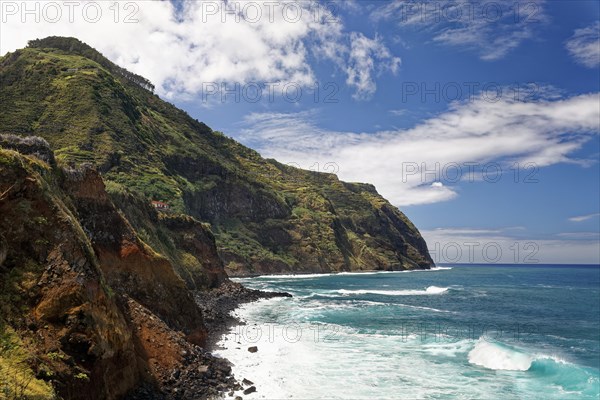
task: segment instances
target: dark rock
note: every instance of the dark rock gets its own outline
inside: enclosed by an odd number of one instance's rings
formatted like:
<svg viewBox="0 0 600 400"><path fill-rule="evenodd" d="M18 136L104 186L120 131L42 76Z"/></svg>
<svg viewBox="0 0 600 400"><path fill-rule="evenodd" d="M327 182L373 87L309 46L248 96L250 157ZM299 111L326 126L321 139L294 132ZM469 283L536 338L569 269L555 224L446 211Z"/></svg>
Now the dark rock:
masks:
<svg viewBox="0 0 600 400"><path fill-rule="evenodd" d="M8 245L2 234L0 232L0 268L6 259L8 252Z"/></svg>
<svg viewBox="0 0 600 400"><path fill-rule="evenodd" d="M252 346L248 348L248 351L252 353L256 353L258 350L257 346Z"/></svg>
<svg viewBox="0 0 600 400"><path fill-rule="evenodd" d="M250 394L256 392L256 387L254 386L252 386L248 388L242 392L247 395L248 394Z"/></svg>
<svg viewBox="0 0 600 400"><path fill-rule="evenodd" d="M2 147L16 151L26 155L32 155L46 162L52 166L56 166L54 154L46 140L40 137L34 136L20 136L9 134L0 135L0 147Z"/></svg>
<svg viewBox="0 0 600 400"><path fill-rule="evenodd" d="M247 385L251 385L255 384L251 381L245 378L242 381L243 384L249 386Z"/></svg>

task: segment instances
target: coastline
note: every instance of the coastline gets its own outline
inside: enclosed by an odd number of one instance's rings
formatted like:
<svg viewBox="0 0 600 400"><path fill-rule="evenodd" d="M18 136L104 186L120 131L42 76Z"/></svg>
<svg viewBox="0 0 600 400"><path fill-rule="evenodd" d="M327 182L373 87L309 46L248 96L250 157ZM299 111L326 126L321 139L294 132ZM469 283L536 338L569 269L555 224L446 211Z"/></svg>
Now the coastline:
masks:
<svg viewBox="0 0 600 400"><path fill-rule="evenodd" d="M257 273L249 274L229 275L230 279L256 278L259 277L275 277L298 276L298 277L314 275L315 276L326 276L363 274L386 273L412 272L419 271L425 271L447 269L447 267L443 267L433 266L434 267L408 269L390 270L375 270L377 269L369 270L345 271L321 272L323 273L308 271L300 271L295 273L291 272L287 272L272 274L263 274Z"/></svg>
<svg viewBox="0 0 600 400"><path fill-rule="evenodd" d="M230 314L242 305L265 299L285 297L293 297L287 292L268 292L247 288L239 283L230 281L217 288L207 292L197 292L194 296L196 302L202 310L205 324L208 330L208 337L204 350L218 363L225 363L227 367L227 375L222 377L222 382L214 382L215 386L222 395L227 395L232 398L237 395L253 393L256 389L251 382L242 377L233 376L231 367L232 362L225 358L215 355L215 351L221 349L216 345L234 327L246 323Z"/></svg>
<svg viewBox="0 0 600 400"><path fill-rule="evenodd" d="M164 371L157 387L146 385L129 394L125 399L177 399L200 398L234 398L257 391L253 384L243 376L234 377L232 370L233 363L227 357L217 354L222 348L218 344L234 327L247 324L231 313L244 305L261 300L293 296L285 292L269 292L248 288L235 280L247 277L231 277L234 279L224 283L220 287L207 291L197 291L193 293L195 301L201 310L207 331L206 341L203 347L196 346L182 340L180 344L185 367L169 371ZM391 271L383 270L347 271L332 273L312 273L261 275L253 275L253 277L276 278L308 278L312 277L384 274L433 271L452 269L451 267L432 267L434 268ZM250 389L250 393L242 393Z"/></svg>
<svg viewBox="0 0 600 400"><path fill-rule="evenodd" d="M194 296L197 303L201 309L203 314L204 320L208 330L208 337L205 349L211 353L216 349L216 345L220 340L233 326L238 325L243 322L232 316L231 312L235 310L244 304L254 302L259 300L280 297L292 297L291 294L284 292L268 292L252 289L248 289L239 283L230 281L222 285L218 288L208 291L196 292Z"/></svg>
<svg viewBox="0 0 600 400"><path fill-rule="evenodd" d="M324 393L333 398L391 399L390 394L402 392L407 398L421 398L424 393L445 394L448 398L459 397L465 386L473 398L502 397L512 392L516 384L519 392L525 399L544 392L549 399L590 398L588 394L597 392L598 372L583 352L598 351L593 346L583 345L581 354L574 350L587 336L572 340L559 331L553 336L518 322L528 315L526 308L516 321L519 330L515 331L515 317L501 313L511 304L509 293L517 296L528 306L537 307L563 290L572 295L570 285L563 288L537 282L553 278L529 270L517 271L526 281L526 285L514 286L516 278L499 268L492 272L458 268L448 273L365 276L313 279L278 279L238 280L243 284L263 290L291 290L294 300L281 299L244 304L232 314L241 322L218 344L222 349L212 354L231 360L233 372L246 389L256 384L256 392L242 398L321 398ZM488 316L482 321L473 322L471 303L479 301ZM449 290L437 291L422 288L443 283ZM259 348L257 354L247 354L250 346ZM224 398L231 400L242 394L237 392ZM581 290L580 296L590 296L586 290ZM583 288L593 288L586 280ZM494 330L487 330L492 322Z"/></svg>
<svg viewBox="0 0 600 400"><path fill-rule="evenodd" d="M130 400L177 400L200 399L219 399L226 396L233 397L236 392L241 396L241 391L249 389L247 384L244 388L242 380L238 381L232 374L232 363L227 359L214 354L217 342L228 332L230 328L243 323L229 314L243 304L265 299L279 297L291 297L290 293L274 292L263 292L258 290L248 289L237 282L225 282L221 287L207 291L199 291L194 294L195 301L202 310L208 335L204 346L200 347L187 341L182 333L172 331L163 323L146 315L141 315L148 323L157 324L156 330L169 336L169 341L176 342L181 364L173 369L157 371L159 376L155 384L145 383L126 395L123 399ZM150 338L158 342L160 338Z"/></svg>

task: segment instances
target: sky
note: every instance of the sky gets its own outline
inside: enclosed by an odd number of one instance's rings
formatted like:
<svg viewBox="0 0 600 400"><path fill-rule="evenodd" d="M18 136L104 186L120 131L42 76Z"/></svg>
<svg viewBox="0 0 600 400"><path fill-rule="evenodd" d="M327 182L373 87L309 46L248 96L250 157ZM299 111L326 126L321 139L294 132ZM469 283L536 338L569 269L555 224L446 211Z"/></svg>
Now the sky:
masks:
<svg viewBox="0 0 600 400"><path fill-rule="evenodd" d="M54 35L78 37L120 65L153 81L157 94L212 127L259 151L262 155L306 169L336 173L342 180L373 183L381 194L398 207L420 228L436 263L600 263L600 3L596 1L525 0L355 1L124 1L118 2L0 1L0 55L26 46L28 40Z"/></svg>

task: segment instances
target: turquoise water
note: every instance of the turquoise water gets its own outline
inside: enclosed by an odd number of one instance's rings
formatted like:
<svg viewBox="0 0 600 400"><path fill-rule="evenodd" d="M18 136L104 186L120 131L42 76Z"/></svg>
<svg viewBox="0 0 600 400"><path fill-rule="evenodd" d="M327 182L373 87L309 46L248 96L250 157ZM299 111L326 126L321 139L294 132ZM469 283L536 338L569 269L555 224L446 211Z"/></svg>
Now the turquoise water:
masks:
<svg viewBox="0 0 600 400"><path fill-rule="evenodd" d="M218 353L233 361L235 376L255 381L258 391L247 398L358 399L445 398L478 399L596 399L600 398L600 268L596 266L455 266L429 271L387 273L262 277L239 280L246 286L266 290L288 291L295 296L291 299L266 300L242 307L237 314L248 324L235 328L220 344L225 348ZM259 351L253 354L246 352L249 345L258 345Z"/></svg>

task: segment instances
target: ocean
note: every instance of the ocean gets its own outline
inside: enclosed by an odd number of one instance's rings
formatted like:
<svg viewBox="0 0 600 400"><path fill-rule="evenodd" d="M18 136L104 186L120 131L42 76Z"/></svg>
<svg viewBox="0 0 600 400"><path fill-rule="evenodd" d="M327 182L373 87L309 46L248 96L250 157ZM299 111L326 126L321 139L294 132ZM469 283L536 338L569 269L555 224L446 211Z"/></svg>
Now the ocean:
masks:
<svg viewBox="0 0 600 400"><path fill-rule="evenodd" d="M252 399L600 399L600 267L571 265L453 265L427 271L271 276L236 279L247 287L269 291L287 291L295 297L265 300L245 305L234 313L247 324L234 327L221 341L216 354L231 360L236 378L253 381L258 391L243 398ZM248 352L249 346L257 346L257 353Z"/></svg>

